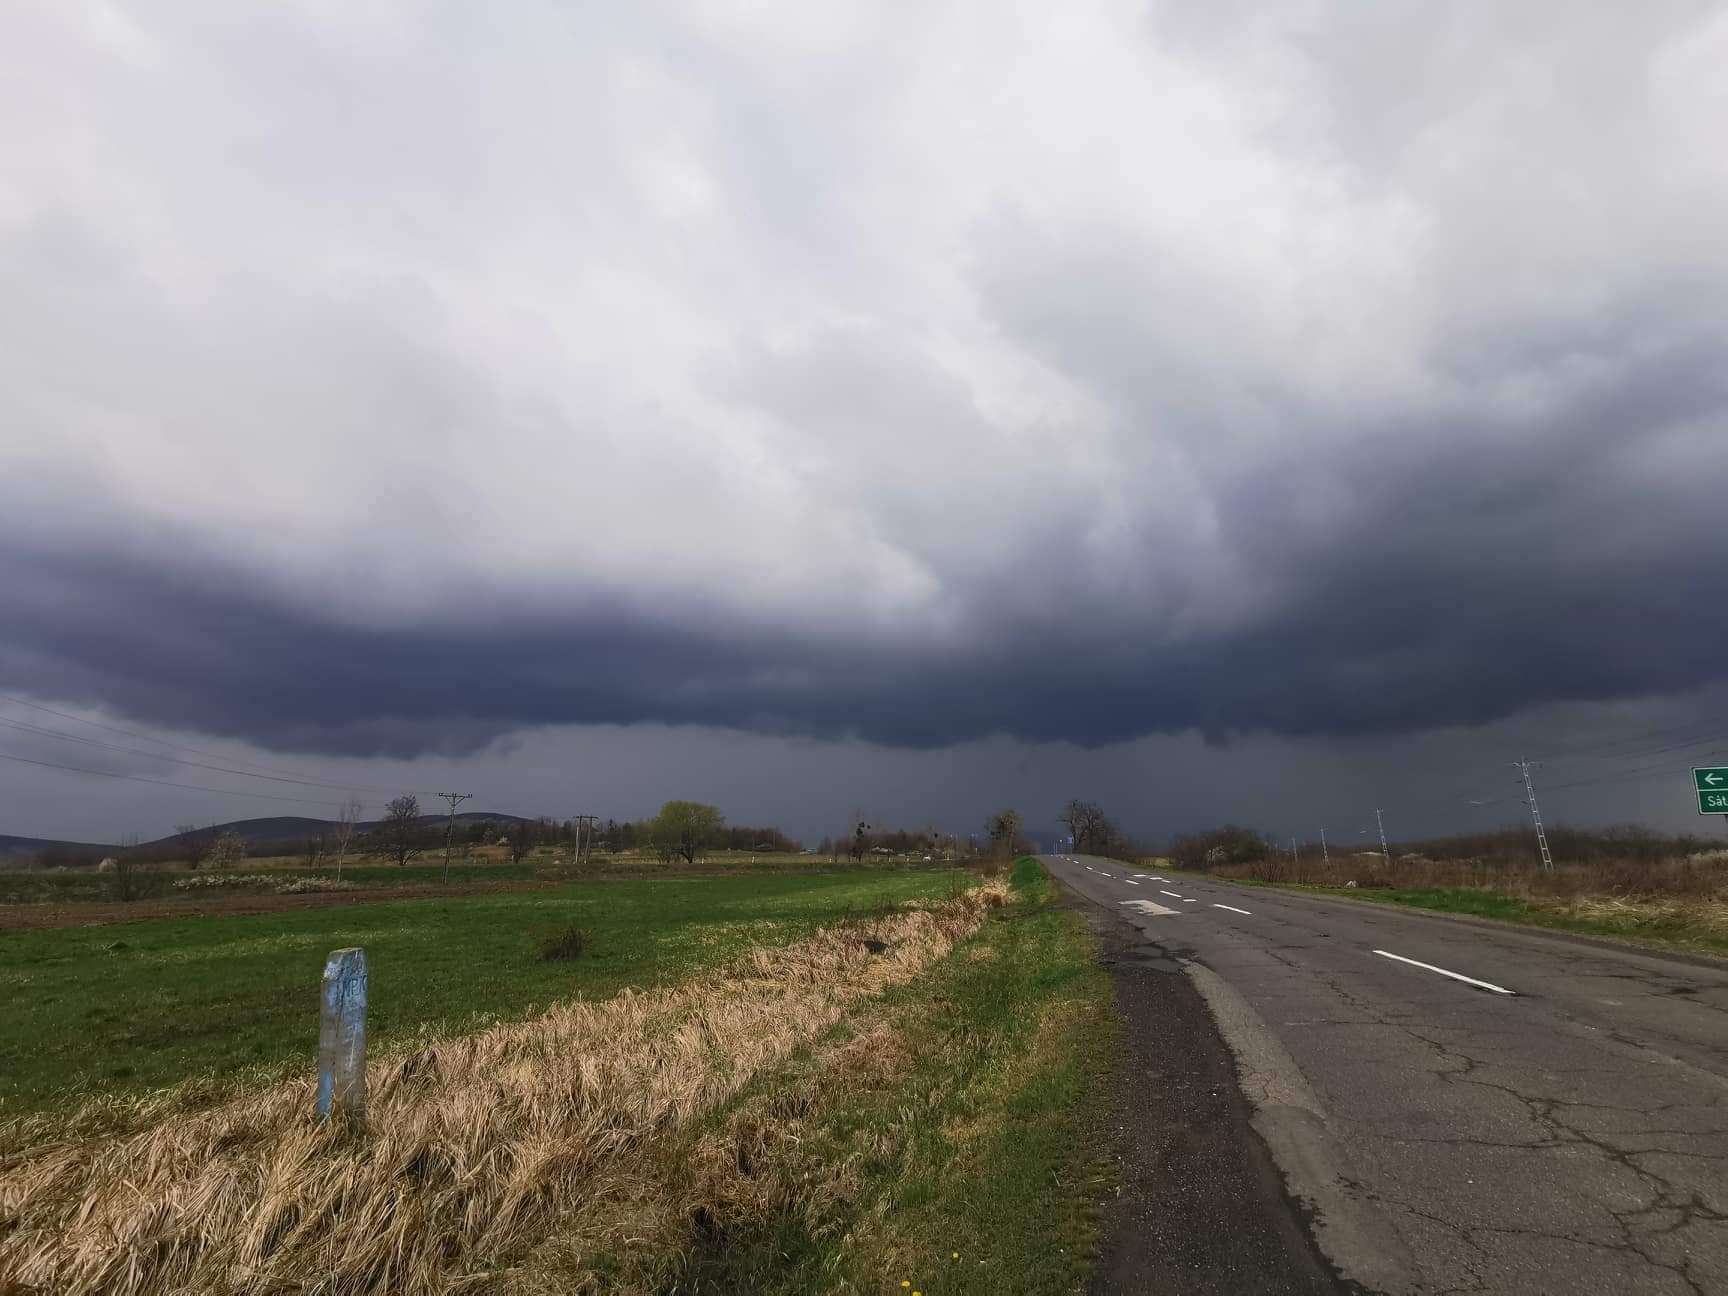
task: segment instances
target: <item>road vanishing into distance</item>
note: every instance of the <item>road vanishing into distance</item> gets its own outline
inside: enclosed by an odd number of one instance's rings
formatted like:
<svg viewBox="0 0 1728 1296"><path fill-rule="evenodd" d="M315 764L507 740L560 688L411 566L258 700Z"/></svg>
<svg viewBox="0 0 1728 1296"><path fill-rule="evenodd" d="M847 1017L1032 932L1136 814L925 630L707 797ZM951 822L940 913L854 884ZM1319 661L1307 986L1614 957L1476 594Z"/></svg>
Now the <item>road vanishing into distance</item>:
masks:
<svg viewBox="0 0 1728 1296"><path fill-rule="evenodd" d="M1075 894L1131 923L1134 958L1197 985L1231 1050L1252 1117L1293 1198L1307 1209L1314 1242L1343 1278L1373 1292L1728 1293L1728 962L1657 953L1355 901L1236 885L1083 857L1045 856L1046 867Z"/></svg>

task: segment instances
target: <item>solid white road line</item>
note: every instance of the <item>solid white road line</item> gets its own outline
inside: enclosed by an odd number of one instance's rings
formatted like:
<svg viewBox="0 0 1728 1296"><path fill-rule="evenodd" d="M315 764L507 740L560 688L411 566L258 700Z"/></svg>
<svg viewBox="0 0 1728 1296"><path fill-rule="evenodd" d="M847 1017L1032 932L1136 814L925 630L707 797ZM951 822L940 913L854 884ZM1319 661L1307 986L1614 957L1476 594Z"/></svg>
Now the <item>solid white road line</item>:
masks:
<svg viewBox="0 0 1728 1296"><path fill-rule="evenodd" d="M1219 903L1214 903L1213 907L1222 909L1247 916L1252 916L1251 912L1231 906Z"/></svg>
<svg viewBox="0 0 1728 1296"><path fill-rule="evenodd" d="M1165 890L1160 893L1175 898L1181 899L1182 897L1177 893Z"/></svg>
<svg viewBox="0 0 1728 1296"><path fill-rule="evenodd" d="M1515 991L1433 965L1381 950L1376 949L1372 953L1408 964L1493 992L1505 995L1516 995Z"/></svg>

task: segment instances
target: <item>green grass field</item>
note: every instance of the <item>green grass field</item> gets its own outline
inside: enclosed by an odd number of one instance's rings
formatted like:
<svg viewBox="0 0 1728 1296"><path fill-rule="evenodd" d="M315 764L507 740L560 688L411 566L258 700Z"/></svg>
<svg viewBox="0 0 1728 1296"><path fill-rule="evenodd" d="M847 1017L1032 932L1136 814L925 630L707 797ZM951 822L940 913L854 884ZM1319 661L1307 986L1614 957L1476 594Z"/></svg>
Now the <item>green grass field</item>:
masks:
<svg viewBox="0 0 1728 1296"><path fill-rule="evenodd" d="M86 868L60 870L0 869L0 904L114 902L122 898L116 894L117 878ZM402 867L365 859L345 864L341 879L358 887L403 887L441 885L446 879L441 864L416 862ZM448 874L449 884L532 880L536 875L534 864L524 863L453 863ZM334 866L309 869L303 862L282 857L245 860L227 872L239 875L292 879L312 873L325 877L334 877ZM198 876L210 876L177 869L140 869L131 876L136 899L179 896L172 883ZM205 897L223 892L214 890L194 893Z"/></svg>
<svg viewBox="0 0 1728 1296"><path fill-rule="evenodd" d="M400 867L371 855L350 856L341 873L341 879L357 887L391 889L495 882L562 881L593 877L670 877L697 874L811 872L838 867L825 858L800 854L714 852L690 866L679 859L669 862L644 854L600 855L576 869L560 853L544 848L514 864L500 851L490 848L463 858L459 855L446 871L436 850ZM131 872L127 894L120 893L120 879L90 867L56 869L0 868L0 904L40 904L113 903L129 899L202 898L224 894L269 892L268 886L176 890L173 883L213 875L209 869L194 873L179 865L141 867ZM335 877L335 864L327 859L312 867L302 856L251 856L222 871L229 875L289 880L306 876ZM902 860L870 860L869 868L883 871L929 866Z"/></svg>
<svg viewBox="0 0 1728 1296"><path fill-rule="evenodd" d="M375 1047L401 1043L422 1031L439 1034L471 1029L488 1020L522 1017L571 994L597 995L684 978L758 943L787 941L880 904L947 894L958 875L950 871L828 871L585 882L515 893L385 901L257 915L166 918L97 926L0 933L0 995L8 1005L6 1030L0 1038L0 1118L73 1102L84 1093L138 1091L187 1078L310 1067L316 1050L318 982L329 950L357 944L367 949L371 980L370 1024ZM576 962L541 962L539 941L572 924L591 935L587 953ZM476 869L495 877L504 866L486 864Z"/></svg>

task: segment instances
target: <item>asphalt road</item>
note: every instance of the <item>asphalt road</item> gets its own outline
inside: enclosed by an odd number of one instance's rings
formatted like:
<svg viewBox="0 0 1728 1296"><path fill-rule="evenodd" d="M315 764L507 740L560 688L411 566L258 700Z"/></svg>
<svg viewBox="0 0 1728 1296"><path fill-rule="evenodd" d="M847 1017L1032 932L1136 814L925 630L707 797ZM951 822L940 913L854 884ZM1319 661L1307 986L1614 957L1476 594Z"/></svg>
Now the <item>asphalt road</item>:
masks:
<svg viewBox="0 0 1728 1296"><path fill-rule="evenodd" d="M1126 918L1140 931L1147 957L1170 960L1198 987L1235 1058L1238 1079L1291 1197L1304 1204L1318 1249L1346 1280L1383 1292L1728 1293L1728 964L1613 948L1363 903L1245 887L1079 857L1044 857L1047 868L1077 895Z"/></svg>

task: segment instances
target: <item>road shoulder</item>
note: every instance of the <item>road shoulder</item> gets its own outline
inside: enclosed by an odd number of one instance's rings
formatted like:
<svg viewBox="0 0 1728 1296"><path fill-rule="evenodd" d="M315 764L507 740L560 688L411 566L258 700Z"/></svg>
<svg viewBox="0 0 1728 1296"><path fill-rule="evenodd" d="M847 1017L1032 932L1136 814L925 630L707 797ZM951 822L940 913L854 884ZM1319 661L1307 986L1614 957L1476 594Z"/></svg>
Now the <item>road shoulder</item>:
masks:
<svg viewBox="0 0 1728 1296"><path fill-rule="evenodd" d="M1124 1029L1112 1142L1120 1173L1120 1194L1106 1206L1103 1243L1090 1291L1096 1296L1149 1292L1210 1293L1336 1293L1362 1290L1338 1277L1322 1256L1253 1120L1255 1113L1239 1085L1236 1064L1200 992L1178 962L1149 949L1133 926L1083 899L1070 899L1097 936Z"/></svg>

